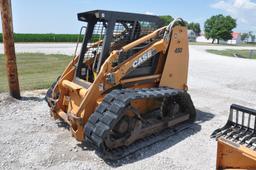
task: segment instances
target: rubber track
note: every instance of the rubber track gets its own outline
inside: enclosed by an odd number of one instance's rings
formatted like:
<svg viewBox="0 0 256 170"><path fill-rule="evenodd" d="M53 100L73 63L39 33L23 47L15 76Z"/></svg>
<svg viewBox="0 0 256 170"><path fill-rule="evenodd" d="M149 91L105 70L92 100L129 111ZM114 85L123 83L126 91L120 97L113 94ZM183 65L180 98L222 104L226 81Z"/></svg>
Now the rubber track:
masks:
<svg viewBox="0 0 256 170"><path fill-rule="evenodd" d="M184 92L179 90L162 87L159 88L132 89L114 90L105 96L105 97L101 104L97 107L95 112L91 115L88 121L84 127L84 132L86 136L86 140L94 144L99 150L101 156L105 159L115 160L126 156L146 146L148 146L160 140L162 140L171 135L170 133L166 133L167 135L162 135L160 138L153 134L150 136L136 141L127 147L121 147L110 151L105 148L103 139L109 131L113 128L123 115L122 116L123 110L132 100L138 99L159 98L168 97L176 95L180 92ZM170 128L166 130L172 133L183 130L189 127L189 124L184 124L177 128Z"/></svg>

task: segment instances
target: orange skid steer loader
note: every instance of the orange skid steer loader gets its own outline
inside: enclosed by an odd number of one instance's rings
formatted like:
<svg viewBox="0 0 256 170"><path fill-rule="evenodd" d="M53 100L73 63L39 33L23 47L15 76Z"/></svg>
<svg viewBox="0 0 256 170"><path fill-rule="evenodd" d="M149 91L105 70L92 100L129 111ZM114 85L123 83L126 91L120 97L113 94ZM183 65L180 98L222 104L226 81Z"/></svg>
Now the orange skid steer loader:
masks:
<svg viewBox="0 0 256 170"><path fill-rule="evenodd" d="M72 60L63 73L47 92L46 99L50 107L52 116L56 119L61 119L69 124L73 136L80 141L89 141L97 147L106 159L116 159L137 150L135 144L142 139L150 136L167 128L176 128L181 125L188 124L194 121L196 116L196 111L187 90L188 62L189 61L187 31L185 23L182 19L176 19L167 26L163 26L160 18L156 16L99 10L95 10L78 14L78 19L86 23L86 29L82 45L80 54ZM129 152L124 152L122 149L132 147Z"/></svg>

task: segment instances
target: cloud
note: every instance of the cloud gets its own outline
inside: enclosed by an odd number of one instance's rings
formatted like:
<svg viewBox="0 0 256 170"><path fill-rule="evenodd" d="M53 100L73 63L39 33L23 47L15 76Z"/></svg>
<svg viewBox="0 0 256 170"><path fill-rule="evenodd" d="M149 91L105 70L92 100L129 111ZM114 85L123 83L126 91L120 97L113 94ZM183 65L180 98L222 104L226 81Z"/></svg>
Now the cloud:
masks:
<svg viewBox="0 0 256 170"><path fill-rule="evenodd" d="M144 13L148 15L153 15L155 13L151 12L147 11L147 12Z"/></svg>
<svg viewBox="0 0 256 170"><path fill-rule="evenodd" d="M246 28L250 30L252 30L256 32L256 3L255 3L250 0L220 0L213 4L211 4L212 9L213 8L218 9L225 11L229 16L230 14L233 18L237 19L238 25L238 27L243 28L241 29Z"/></svg>

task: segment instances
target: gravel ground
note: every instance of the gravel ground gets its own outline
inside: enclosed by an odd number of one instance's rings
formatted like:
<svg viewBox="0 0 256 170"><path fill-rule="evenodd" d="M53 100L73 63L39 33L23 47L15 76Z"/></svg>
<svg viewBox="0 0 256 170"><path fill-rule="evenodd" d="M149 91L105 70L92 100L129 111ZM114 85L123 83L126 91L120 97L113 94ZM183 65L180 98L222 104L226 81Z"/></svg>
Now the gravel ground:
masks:
<svg viewBox="0 0 256 170"><path fill-rule="evenodd" d="M126 158L116 162L105 162L97 156L93 150L85 147L72 138L65 125L52 119L49 115L49 110L46 103L43 100L45 90L41 90L22 93L23 99L20 101L8 97L6 93L0 93L0 169L43 169L47 168L52 169L125 169L188 169L203 170L215 168L216 146L216 142L209 138L211 132L226 122L230 104L235 103L256 108L256 78L255 74L256 70L256 60L225 57L207 53L204 49L213 48L221 49L226 47L218 46L214 47L198 46L190 46L190 65L189 80L190 92L198 112L197 122L189 129L172 136L149 147L145 148ZM62 53L61 48L66 52L65 48L72 49L68 44L50 44L53 53ZM43 44L48 53L47 44ZM28 48L34 45L26 44ZM40 45L34 49L41 48ZM70 50L70 55L74 52ZM33 50L29 52L38 52ZM16 51L20 51L18 47Z"/></svg>

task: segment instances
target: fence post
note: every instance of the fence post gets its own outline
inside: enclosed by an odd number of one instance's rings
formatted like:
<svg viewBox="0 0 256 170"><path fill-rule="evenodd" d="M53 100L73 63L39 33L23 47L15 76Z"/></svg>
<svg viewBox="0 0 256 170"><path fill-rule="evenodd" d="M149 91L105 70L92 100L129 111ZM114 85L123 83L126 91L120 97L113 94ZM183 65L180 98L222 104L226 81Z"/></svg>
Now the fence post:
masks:
<svg viewBox="0 0 256 170"><path fill-rule="evenodd" d="M20 99L20 91L19 84L17 67L16 62L15 48L14 43L13 26L12 17L11 0L0 0L0 4L2 23L3 40L4 46L5 60L7 73L9 88L9 92L11 96L17 99Z"/></svg>

